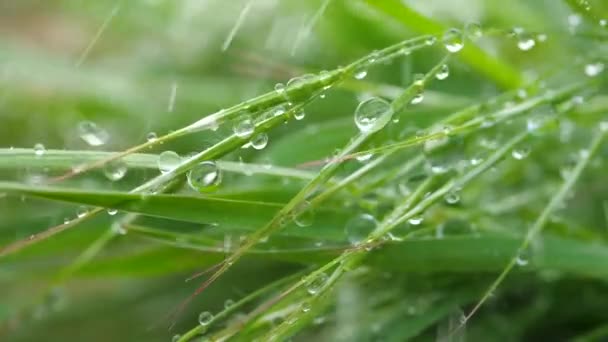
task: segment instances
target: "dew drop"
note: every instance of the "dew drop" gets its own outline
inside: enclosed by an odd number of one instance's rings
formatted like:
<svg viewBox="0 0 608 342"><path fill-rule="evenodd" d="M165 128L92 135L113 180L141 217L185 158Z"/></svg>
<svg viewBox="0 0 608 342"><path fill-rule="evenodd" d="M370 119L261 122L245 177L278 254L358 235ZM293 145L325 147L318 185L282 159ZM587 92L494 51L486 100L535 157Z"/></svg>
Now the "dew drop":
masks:
<svg viewBox="0 0 608 342"><path fill-rule="evenodd" d="M604 64L599 62L597 63L592 63L585 65L584 69L585 73L588 77L595 77L602 73L604 69Z"/></svg>
<svg viewBox="0 0 608 342"><path fill-rule="evenodd" d="M250 142L252 147L257 150L261 150L265 148L267 146L268 142L268 135L265 133L259 133L252 138Z"/></svg>
<svg viewBox="0 0 608 342"><path fill-rule="evenodd" d="M109 134L103 129L97 126L94 122L90 121L83 121L78 124L78 133L81 139L91 146L100 146L105 144L109 139Z"/></svg>
<svg viewBox="0 0 608 342"><path fill-rule="evenodd" d="M307 288L307 292L311 295L315 295L319 293L319 292L327 282L328 278L327 274L323 273L319 273L308 285Z"/></svg>
<svg viewBox="0 0 608 342"><path fill-rule="evenodd" d="M277 93L279 94L283 94L285 91L285 85L282 83L277 83L274 88Z"/></svg>
<svg viewBox="0 0 608 342"><path fill-rule="evenodd" d="M88 213L88 208L85 206L81 206L77 209L77 213L76 214L78 218L81 218L87 215Z"/></svg>
<svg viewBox="0 0 608 342"><path fill-rule="evenodd" d="M354 245L360 244L365 241L370 234L375 230L378 224L376 220L372 215L366 214L361 214L349 220L346 224L345 229L345 233L349 242Z"/></svg>
<svg viewBox="0 0 608 342"><path fill-rule="evenodd" d="M213 314L207 311L205 311L199 314L198 320L200 325L205 326L209 324L210 324L213 319Z"/></svg>
<svg viewBox="0 0 608 342"><path fill-rule="evenodd" d="M107 210L108 215L113 216L117 214L119 212L117 211L119 210L110 208L108 209Z"/></svg>
<svg viewBox="0 0 608 342"><path fill-rule="evenodd" d="M440 68L440 69L435 76L437 80L444 80L448 78L449 76L449 67L447 64L443 64Z"/></svg>
<svg viewBox="0 0 608 342"><path fill-rule="evenodd" d="M40 143L38 143L34 145L34 152L35 156L39 157L44 155L46 151L46 149L44 145Z"/></svg>
<svg viewBox="0 0 608 342"><path fill-rule="evenodd" d="M196 166L188 172L187 177L189 186L195 191L204 192L212 191L216 189L221 182L221 171L218 167L216 163L212 161L204 161Z"/></svg>
<svg viewBox="0 0 608 342"><path fill-rule="evenodd" d="M423 221L424 220L423 217L419 216L420 217L413 217L408 220L408 223L412 225L420 225Z"/></svg>
<svg viewBox="0 0 608 342"><path fill-rule="evenodd" d="M304 110L302 109L298 109L300 110L296 110L293 115L294 115L295 120L301 120L305 118L305 114L306 114Z"/></svg>
<svg viewBox="0 0 608 342"><path fill-rule="evenodd" d="M434 36L432 36L430 37L425 40L425 44L428 46L431 46L435 44L437 40L438 39Z"/></svg>
<svg viewBox="0 0 608 342"><path fill-rule="evenodd" d="M483 31L481 25L478 23L472 22L465 25L465 32L468 38L472 40L476 40L482 37L483 35Z"/></svg>
<svg viewBox="0 0 608 342"><path fill-rule="evenodd" d="M373 154L374 153L364 153L366 154L361 154L356 156L355 159L360 162L363 163L367 162L368 161L372 158Z"/></svg>
<svg viewBox="0 0 608 342"><path fill-rule="evenodd" d="M527 266L529 262L524 256L520 255L518 255L516 259L516 264L519 266Z"/></svg>
<svg viewBox="0 0 608 342"><path fill-rule="evenodd" d="M451 53L456 53L460 51L464 46L463 35L461 31L455 28L451 28L444 33L443 38L443 43L446 49Z"/></svg>
<svg viewBox="0 0 608 342"><path fill-rule="evenodd" d="M599 21L599 25L603 27L606 27L608 24L608 20L606 19L600 19Z"/></svg>
<svg viewBox="0 0 608 342"><path fill-rule="evenodd" d="M567 17L568 22L568 24L572 30L579 26L582 22L582 18L580 15L576 14L572 14Z"/></svg>
<svg viewBox="0 0 608 342"><path fill-rule="evenodd" d="M126 174L128 170L126 163L120 159L116 159L118 160L113 160L107 163L104 167L104 176L111 181L117 181L123 179Z"/></svg>
<svg viewBox="0 0 608 342"><path fill-rule="evenodd" d="M224 308L227 309L231 308L235 303L234 300L230 299L227 299L224 303Z"/></svg>
<svg viewBox="0 0 608 342"><path fill-rule="evenodd" d="M355 111L354 120L357 127L364 134L371 134L383 128L390 121L393 114L393 111L390 104L384 100L374 97L360 103Z"/></svg>
<svg viewBox="0 0 608 342"><path fill-rule="evenodd" d="M159 170L162 174L168 173L172 171L181 164L181 158L176 152L172 151L163 151L159 156L157 161L157 165Z"/></svg>
<svg viewBox="0 0 608 342"><path fill-rule="evenodd" d="M310 202L304 202L294 211L293 216L294 221L298 227L307 227L312 225L314 221L314 211L311 206Z"/></svg>
<svg viewBox="0 0 608 342"><path fill-rule="evenodd" d="M151 132L146 135L146 140L149 142L153 142L157 140L158 138L156 133L155 132Z"/></svg>
<svg viewBox="0 0 608 342"><path fill-rule="evenodd" d="M176 342L180 340L181 336L178 334L174 335L172 338L172 342Z"/></svg>
<svg viewBox="0 0 608 342"><path fill-rule="evenodd" d="M366 77L368 73L367 70L363 69L359 69L361 70L357 70L354 75L354 78L358 80L362 80Z"/></svg>
<svg viewBox="0 0 608 342"><path fill-rule="evenodd" d="M522 160L526 158L529 154L530 153L530 149L528 148L519 148L512 150L512 156L517 160Z"/></svg>
<svg viewBox="0 0 608 342"><path fill-rule="evenodd" d="M255 124L253 120L250 115L245 114L235 123L233 127L233 131L236 136L240 138L246 139L252 136L255 130Z"/></svg>
<svg viewBox="0 0 608 342"><path fill-rule="evenodd" d="M311 310L311 306L309 302L303 302L301 305L302 312L306 313L310 311Z"/></svg>
<svg viewBox="0 0 608 342"><path fill-rule="evenodd" d="M451 204L455 204L459 202L460 200L460 195L455 191L450 191L449 193L445 195L445 199L446 203Z"/></svg>
<svg viewBox="0 0 608 342"><path fill-rule="evenodd" d="M517 44L517 46L520 50L524 51L528 51L532 49L536 44L536 42L532 36L525 34L521 34L518 39Z"/></svg>
<svg viewBox="0 0 608 342"><path fill-rule="evenodd" d="M415 94L412 98L410 102L410 103L414 105L422 103L424 99L424 93L422 92L418 92L420 93Z"/></svg>

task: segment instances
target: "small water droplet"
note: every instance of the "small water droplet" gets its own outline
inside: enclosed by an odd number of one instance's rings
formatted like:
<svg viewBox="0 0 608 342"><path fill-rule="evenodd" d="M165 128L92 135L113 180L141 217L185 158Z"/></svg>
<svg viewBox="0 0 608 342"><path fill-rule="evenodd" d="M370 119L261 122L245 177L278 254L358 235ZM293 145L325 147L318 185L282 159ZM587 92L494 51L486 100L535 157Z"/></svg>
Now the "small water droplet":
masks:
<svg viewBox="0 0 608 342"><path fill-rule="evenodd" d="M460 30L455 28L451 28L444 33L443 38L443 43L446 49L451 53L456 53L460 51L464 46L463 35Z"/></svg>
<svg viewBox="0 0 608 342"><path fill-rule="evenodd" d="M420 225L423 221L424 220L422 216L418 216L420 217L413 217L408 220L408 223L412 225Z"/></svg>
<svg viewBox="0 0 608 342"><path fill-rule="evenodd" d="M571 29L574 29L579 26L582 22L582 17L578 14L570 14L567 19L569 25Z"/></svg>
<svg viewBox="0 0 608 342"><path fill-rule="evenodd" d="M88 213L88 208L85 206L81 206L77 209L77 213L76 214L78 218L81 218L87 215Z"/></svg>
<svg viewBox="0 0 608 342"><path fill-rule="evenodd" d="M104 169L104 174L106 178L112 181L117 181L123 179L126 174L128 170L126 163L121 159L117 159L109 162L105 164Z"/></svg>
<svg viewBox="0 0 608 342"><path fill-rule="evenodd" d="M162 174L168 173L172 171L181 164L181 158L176 152L172 151L163 151L159 156L157 161L157 165L159 170Z"/></svg>
<svg viewBox="0 0 608 342"><path fill-rule="evenodd" d="M367 214L361 214L347 221L345 228L345 233L349 242L354 245L357 245L365 241L370 234L376 229L378 223L375 218L371 215Z"/></svg>
<svg viewBox="0 0 608 342"><path fill-rule="evenodd" d="M362 80L366 77L368 73L366 69L359 69L361 70L357 70L354 74L354 78L358 80Z"/></svg>
<svg viewBox="0 0 608 342"><path fill-rule="evenodd" d="M447 64L443 64L440 68L440 69L435 76L437 80L444 80L448 78L449 76L449 67Z"/></svg>
<svg viewBox="0 0 608 342"><path fill-rule="evenodd" d="M111 226L111 231L118 235L124 235L128 232L127 231L122 224L118 222L114 222Z"/></svg>
<svg viewBox="0 0 608 342"><path fill-rule="evenodd" d="M608 121L603 121L599 123L599 127L602 132L608 132Z"/></svg>
<svg viewBox="0 0 608 342"><path fill-rule="evenodd" d="M250 142L252 147L257 150L261 150L265 148L267 146L268 142L268 135L265 133L259 133L252 138Z"/></svg>
<svg viewBox="0 0 608 342"><path fill-rule="evenodd" d="M299 120L297 121L304 119L306 113L305 112L303 109L299 109L295 111L293 115L294 115L295 120Z"/></svg>
<svg viewBox="0 0 608 342"><path fill-rule="evenodd" d="M38 143L34 145L34 154L38 157L42 156L45 154L46 150L44 145L40 143Z"/></svg>
<svg viewBox="0 0 608 342"><path fill-rule="evenodd" d="M233 131L238 138L246 139L250 137L254 134L255 130L255 124L253 120L250 115L245 114L240 116L240 117L233 127Z"/></svg>
<svg viewBox="0 0 608 342"><path fill-rule="evenodd" d="M430 36L432 37L428 37L425 41L425 43L427 46L431 46L435 44L437 40L438 39L434 36Z"/></svg>
<svg viewBox="0 0 608 342"><path fill-rule="evenodd" d="M105 144L109 139L109 134L103 129L97 126L94 122L90 121L83 121L78 124L78 133L81 139L91 146L100 146Z"/></svg>
<svg viewBox="0 0 608 342"><path fill-rule="evenodd" d="M231 308L235 303L234 300L230 299L227 299L224 303L224 308L227 309Z"/></svg>
<svg viewBox="0 0 608 342"><path fill-rule="evenodd" d="M449 193L445 195L445 199L446 203L451 204L455 204L459 202L460 200L460 195L455 191L450 191Z"/></svg>
<svg viewBox="0 0 608 342"><path fill-rule="evenodd" d="M367 162L368 161L372 158L373 154L374 153L364 153L366 154L361 154L356 156L355 159L360 162L363 163Z"/></svg>
<svg viewBox="0 0 608 342"><path fill-rule="evenodd" d="M527 34L521 34L518 39L517 43L517 47L521 50L524 51L528 51L532 49L536 44L536 43L535 39L531 36Z"/></svg>
<svg viewBox="0 0 608 342"><path fill-rule="evenodd" d="M172 338L172 342L176 342L180 340L181 336L178 334L174 335Z"/></svg>
<svg viewBox="0 0 608 342"><path fill-rule="evenodd" d="M523 147L525 148L521 148L513 149L512 152L512 156L517 160L522 160L526 158L529 154L531 149Z"/></svg>
<svg viewBox="0 0 608 342"><path fill-rule="evenodd" d="M204 161L196 166L188 172L187 177L189 186L195 191L204 192L212 191L216 189L221 182L222 176L221 171L218 167L216 163L212 161Z"/></svg>
<svg viewBox="0 0 608 342"><path fill-rule="evenodd" d="M604 69L604 64L600 62L596 63L592 63L585 65L585 66L584 70L586 75L590 77L595 77L602 73Z"/></svg>
<svg viewBox="0 0 608 342"><path fill-rule="evenodd" d="M424 98L424 93L422 92L418 92L420 93L415 94L412 98L410 102L413 105L419 104L423 102Z"/></svg>
<svg viewBox="0 0 608 342"><path fill-rule="evenodd" d="M213 314L207 311L201 312L198 318L199 324L205 326L209 324L210 324L213 319Z"/></svg>
<svg viewBox="0 0 608 342"><path fill-rule="evenodd" d="M311 310L311 306L309 302L303 302L301 305L302 312L306 313L310 311Z"/></svg>
<svg viewBox="0 0 608 342"><path fill-rule="evenodd" d="M606 19L600 19L599 21L599 25L603 27L606 27L608 24L608 20Z"/></svg>
<svg viewBox="0 0 608 342"><path fill-rule="evenodd" d="M307 288L307 292L312 295L314 295L318 294L326 283L328 279L328 275L324 273L320 273L308 284Z"/></svg>
<svg viewBox="0 0 608 342"><path fill-rule="evenodd" d="M283 94L285 91L285 85L282 83L277 83L274 88L277 93L279 94Z"/></svg>
<svg viewBox="0 0 608 342"><path fill-rule="evenodd" d="M355 111L354 119L355 123L360 131L365 134L370 134L382 129L385 125L389 123L393 115L393 111L389 103L379 98L374 97L360 103Z"/></svg>
<svg viewBox="0 0 608 342"><path fill-rule="evenodd" d="M151 132L146 135L146 140L149 142L153 142L157 140L158 138L156 133L155 132Z"/></svg>
<svg viewBox="0 0 608 342"><path fill-rule="evenodd" d="M519 266L527 266L529 262L524 256L520 255L518 255L516 259L516 264Z"/></svg>
<svg viewBox="0 0 608 342"><path fill-rule="evenodd" d="M306 227L311 226L314 221L314 211L310 203L306 201L299 206L293 213L293 219L297 226L302 227Z"/></svg>
<svg viewBox="0 0 608 342"><path fill-rule="evenodd" d="M465 25L465 32L468 38L472 40L476 40L482 37L483 36L483 32L482 28L480 24L475 22L472 22Z"/></svg>
<svg viewBox="0 0 608 342"><path fill-rule="evenodd" d="M107 209L107 211L108 215L113 216L117 214L118 212L118 210L116 209L111 208Z"/></svg>

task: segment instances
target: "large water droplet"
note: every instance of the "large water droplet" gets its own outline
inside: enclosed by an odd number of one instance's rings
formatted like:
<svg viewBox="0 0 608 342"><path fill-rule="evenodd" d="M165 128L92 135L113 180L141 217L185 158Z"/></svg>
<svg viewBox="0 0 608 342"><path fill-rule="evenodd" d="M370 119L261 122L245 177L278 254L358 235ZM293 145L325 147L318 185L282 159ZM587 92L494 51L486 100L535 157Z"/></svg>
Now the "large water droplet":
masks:
<svg viewBox="0 0 608 342"><path fill-rule="evenodd" d="M526 34L522 34L518 36L517 46L518 48L523 51L528 51L532 49L536 44L536 42L534 38L530 35Z"/></svg>
<svg viewBox="0 0 608 342"><path fill-rule="evenodd" d="M265 133L259 133L252 138L250 142L252 147L257 150L261 150L265 148L267 146L268 142L268 135Z"/></svg>
<svg viewBox="0 0 608 342"><path fill-rule="evenodd" d="M205 326L209 324L213 319L213 314L207 311L201 313L200 314L198 318L199 324Z"/></svg>
<svg viewBox="0 0 608 342"><path fill-rule="evenodd" d="M443 64L440 68L435 77L439 80L444 80L448 78L449 76L449 67L447 64Z"/></svg>
<svg viewBox="0 0 608 342"><path fill-rule="evenodd" d="M123 178L126 174L128 170L126 163L120 159L116 159L109 162L104 166L104 174L109 180L113 181L117 181Z"/></svg>
<svg viewBox="0 0 608 342"><path fill-rule="evenodd" d="M372 215L366 214L361 214L349 220L346 224L345 229L345 233L349 242L354 245L360 244L365 241L368 237L376 228L378 224L376 220Z"/></svg>
<svg viewBox="0 0 608 342"><path fill-rule="evenodd" d="M40 143L38 143L34 145L34 152L35 156L39 157L44 155L46 151L46 149L44 145Z"/></svg>
<svg viewBox="0 0 608 342"><path fill-rule="evenodd" d="M328 279L328 278L327 274L323 273L319 273L310 283L309 282L307 288L307 292L312 295L316 295L323 287L326 283Z"/></svg>
<svg viewBox="0 0 608 342"><path fill-rule="evenodd" d="M218 167L216 163L212 161L204 161L196 166L188 172L187 177L189 186L194 190L201 192L206 192L215 190L221 182L221 171Z"/></svg>
<svg viewBox="0 0 608 342"><path fill-rule="evenodd" d="M85 141L88 145L93 146L100 146L105 144L109 139L109 134L103 129L99 127L94 123L90 121L83 121L78 124L78 133L81 139Z"/></svg>
<svg viewBox="0 0 608 342"><path fill-rule="evenodd" d="M163 151L159 156L157 162L158 167L160 172L164 174L172 171L181 164L181 158L176 152L172 151Z"/></svg>
<svg viewBox="0 0 608 342"><path fill-rule="evenodd" d="M461 31L455 28L451 28L443 34L443 43L445 47L449 52L454 53L459 52L464 46L463 35Z"/></svg>
<svg viewBox="0 0 608 342"><path fill-rule="evenodd" d="M157 140L158 138L156 133L154 132L149 132L146 136L146 140L149 142L153 142Z"/></svg>
<svg viewBox="0 0 608 342"><path fill-rule="evenodd" d="M517 160L522 160L526 158L529 154L530 153L530 149L526 147L522 148L517 148L512 150L512 156Z"/></svg>
<svg viewBox="0 0 608 342"><path fill-rule="evenodd" d="M255 124L253 120L250 115L245 114L241 116L235 124L234 123L233 131L237 137L241 138L246 139L252 136L255 130Z"/></svg>
<svg viewBox="0 0 608 342"><path fill-rule="evenodd" d="M294 222L300 227L306 227L311 226L314 220L314 211L309 202L304 202L294 211L293 216Z"/></svg>
<svg viewBox="0 0 608 342"><path fill-rule="evenodd" d="M596 63L592 63L585 65L585 66L584 70L586 75L590 77L595 77L602 73L604 69L604 64L600 62Z"/></svg>
<svg viewBox="0 0 608 342"><path fill-rule="evenodd" d="M465 25L465 32L468 38L472 40L476 40L482 37L483 35L483 31L481 25L478 23L472 22Z"/></svg>
<svg viewBox="0 0 608 342"><path fill-rule="evenodd" d="M355 112L354 119L355 123L361 132L365 134L373 133L383 128L390 120L393 114L393 111L390 104L386 101L379 98L371 98L360 103Z"/></svg>

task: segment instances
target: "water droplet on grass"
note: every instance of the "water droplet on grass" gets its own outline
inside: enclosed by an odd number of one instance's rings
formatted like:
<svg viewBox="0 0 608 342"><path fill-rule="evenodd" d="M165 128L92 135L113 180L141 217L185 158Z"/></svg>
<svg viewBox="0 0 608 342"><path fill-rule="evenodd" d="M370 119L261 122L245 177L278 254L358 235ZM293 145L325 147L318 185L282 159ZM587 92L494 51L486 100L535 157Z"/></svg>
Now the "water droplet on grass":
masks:
<svg viewBox="0 0 608 342"><path fill-rule="evenodd" d="M189 186L195 191L204 192L212 191L216 189L221 182L221 172L216 163L212 161L204 161L196 166L188 172L187 177Z"/></svg>
<svg viewBox="0 0 608 342"><path fill-rule="evenodd" d="M328 275L324 273L320 273L309 283L307 287L307 291L310 295L314 295L318 294L326 283L328 279Z"/></svg>
<svg viewBox="0 0 608 342"><path fill-rule="evenodd" d="M602 73L604 69L604 65L605 64L597 62L599 63L592 63L585 65L584 69L585 73L588 77L595 77Z"/></svg>
<svg viewBox="0 0 608 342"><path fill-rule="evenodd" d="M265 133L260 133L258 134L252 138L250 142L252 147L257 150L261 150L265 148L267 146L268 142L268 135Z"/></svg>
<svg viewBox="0 0 608 342"><path fill-rule="evenodd" d="M149 142L153 142L157 140L158 138L156 133L155 132L151 132L146 135L146 140Z"/></svg>
<svg viewBox="0 0 608 342"><path fill-rule="evenodd" d="M367 75L368 73L366 69L360 69L355 72L354 77L355 79L360 80L364 79Z"/></svg>
<svg viewBox="0 0 608 342"><path fill-rule="evenodd" d="M483 31L481 25L478 23L472 22L465 25L465 32L468 38L472 40L476 40L482 37L483 35Z"/></svg>
<svg viewBox="0 0 608 342"><path fill-rule="evenodd" d="M393 111L389 103L379 98L374 97L360 103L355 112L354 119L355 123L361 132L365 134L373 133L383 128L390 120L393 114Z"/></svg>
<svg viewBox="0 0 608 342"><path fill-rule="evenodd" d="M420 225L423 221L424 220L423 217L419 216L420 217L413 217L408 220L408 223L412 225Z"/></svg>
<svg viewBox="0 0 608 342"><path fill-rule="evenodd" d="M297 226L302 227L306 227L311 226L314 221L314 211L309 202L304 202L297 208L293 214L293 219Z"/></svg>
<svg viewBox="0 0 608 342"><path fill-rule="evenodd" d="M128 170L127 165L120 159L116 159L118 160L113 160L107 163L104 167L104 174L106 178L112 181L117 181L123 178L126 174Z"/></svg>
<svg viewBox="0 0 608 342"><path fill-rule="evenodd" d="M45 154L46 150L45 146L43 144L39 143L38 143L34 145L34 154L38 157L42 156Z"/></svg>
<svg viewBox="0 0 608 342"><path fill-rule="evenodd" d="M448 78L449 76L449 67L447 64L443 64L440 68L440 69L435 76L437 80L444 80Z"/></svg>
<svg viewBox="0 0 608 342"><path fill-rule="evenodd" d="M230 299L227 299L224 303L224 308L227 309L231 308L235 303L234 300Z"/></svg>
<svg viewBox="0 0 608 342"><path fill-rule="evenodd" d="M532 36L525 34L521 34L519 38L518 39L517 46L520 50L524 51L528 51L532 49L536 44L536 42Z"/></svg>
<svg viewBox="0 0 608 342"><path fill-rule="evenodd" d="M198 320L200 325L205 326L209 324L210 324L213 319L213 314L207 311L200 313Z"/></svg>
<svg viewBox="0 0 608 342"><path fill-rule="evenodd" d="M91 146L100 146L105 144L109 139L109 134L103 129L97 126L94 122L90 121L83 121L78 124L78 133L81 139Z"/></svg>
<svg viewBox="0 0 608 342"><path fill-rule="evenodd" d="M157 162L158 167L160 172L164 174L172 171L181 164L181 158L176 152L172 151L163 151L159 156Z"/></svg>
<svg viewBox="0 0 608 342"><path fill-rule="evenodd" d="M528 148L518 148L512 150L512 156L517 160L522 160L526 158L529 154L530 153L530 149Z"/></svg>
<svg viewBox="0 0 608 342"><path fill-rule="evenodd" d="M119 212L117 211L119 210L115 209L109 208L111 209L107 209L107 211L108 215L113 216L117 214Z"/></svg>
<svg viewBox="0 0 608 342"><path fill-rule="evenodd" d="M255 124L253 120L250 115L245 114L234 124L233 131L237 137L241 138L246 139L252 136L255 130Z"/></svg>
<svg viewBox="0 0 608 342"><path fill-rule="evenodd" d="M78 218L81 218L87 215L88 213L88 208L85 206L81 206L77 209L77 213L76 214Z"/></svg>
<svg viewBox="0 0 608 342"><path fill-rule="evenodd" d="M455 28L451 28L444 33L443 38L443 43L446 49L451 53L456 53L460 51L464 46L463 35L461 31Z"/></svg>
<svg viewBox="0 0 608 342"><path fill-rule="evenodd" d="M361 214L347 221L345 228L345 233L349 242L354 245L360 244L365 241L370 234L376 229L378 223L375 218L371 215L367 214Z"/></svg>

